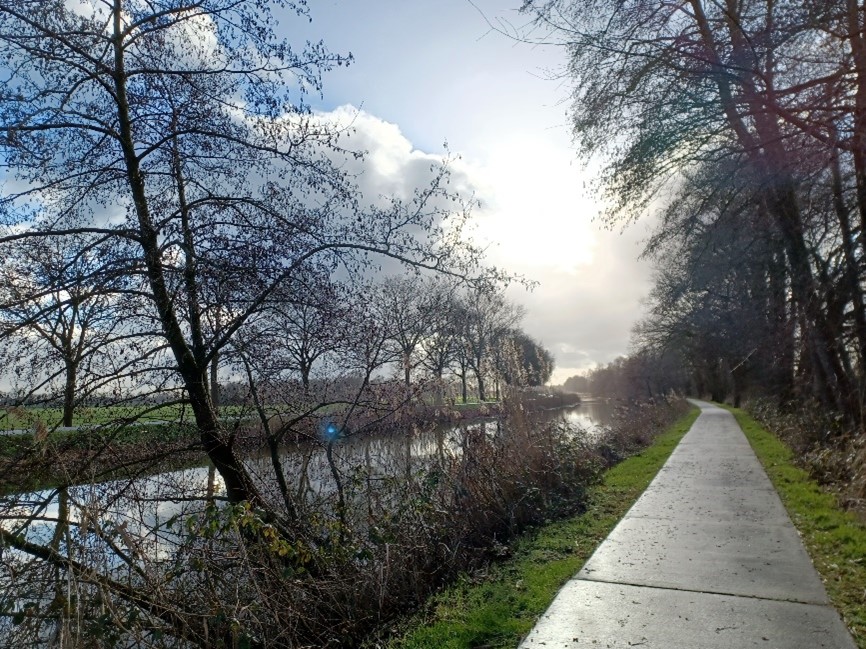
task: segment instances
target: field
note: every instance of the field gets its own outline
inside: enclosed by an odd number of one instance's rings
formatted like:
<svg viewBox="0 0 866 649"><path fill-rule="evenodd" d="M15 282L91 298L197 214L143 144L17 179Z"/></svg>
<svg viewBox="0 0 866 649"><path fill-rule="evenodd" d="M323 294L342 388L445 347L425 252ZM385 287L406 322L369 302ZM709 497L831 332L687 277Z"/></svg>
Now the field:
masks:
<svg viewBox="0 0 866 649"><path fill-rule="evenodd" d="M72 426L84 428L126 423L141 423L150 425L156 423L179 423L190 422L194 419L189 406L178 404L160 405L100 406L76 408ZM34 430L42 427L51 430L59 427L62 420L62 408L42 407L31 407L23 408L14 408L0 408L0 430L6 431L15 430ZM219 409L223 417L237 417L246 414L240 406L229 406Z"/></svg>

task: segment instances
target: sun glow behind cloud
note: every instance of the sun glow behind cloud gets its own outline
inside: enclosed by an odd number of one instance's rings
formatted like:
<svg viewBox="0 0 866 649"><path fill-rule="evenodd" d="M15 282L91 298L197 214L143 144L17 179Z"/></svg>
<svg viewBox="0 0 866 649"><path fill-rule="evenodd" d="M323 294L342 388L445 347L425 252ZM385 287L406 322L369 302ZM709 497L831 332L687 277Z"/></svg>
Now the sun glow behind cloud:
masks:
<svg viewBox="0 0 866 649"><path fill-rule="evenodd" d="M452 189L466 198L475 197L481 204L474 212L472 237L488 249L492 263L532 275L533 269L549 269L574 276L594 263L598 246L597 230L591 222L597 210L593 200L584 195L581 169L570 150L554 143L518 135L501 141L481 158L454 152L418 150L397 125L345 104L327 113L319 113L321 119L340 125L348 136L342 144L366 151L359 182L368 193L396 195L405 198L430 179L430 167L450 158Z"/></svg>
<svg viewBox="0 0 866 649"><path fill-rule="evenodd" d="M592 201L583 195L580 168L567 157L569 151L549 145L543 141L515 138L499 145L479 167L479 183L490 197L489 202L483 199L478 218L478 236L480 241L493 244L492 257L505 259L529 273L534 268L553 269L574 275L593 263L597 246L597 238L591 222L597 210Z"/></svg>
<svg viewBox="0 0 866 649"><path fill-rule="evenodd" d="M624 354L638 303L649 291L646 262L637 261L641 241L647 234L646 227L632 227L623 232L606 230L594 218L599 209L597 199L583 189L592 172L574 161L574 152L556 142L556 136L534 138L513 132L505 139L471 152L451 151L452 189L477 198L482 205L474 210L471 234L475 242L488 247L487 256L489 263L539 282L538 288L529 293L516 284L509 289L509 297L528 308L523 328L556 354L557 367L553 383ZM430 166L447 156L443 150L423 150L415 146L398 125L349 105L320 113L322 119L331 120L351 130L350 145L368 151L357 178L363 192L370 195L391 194L405 198L430 179Z"/></svg>

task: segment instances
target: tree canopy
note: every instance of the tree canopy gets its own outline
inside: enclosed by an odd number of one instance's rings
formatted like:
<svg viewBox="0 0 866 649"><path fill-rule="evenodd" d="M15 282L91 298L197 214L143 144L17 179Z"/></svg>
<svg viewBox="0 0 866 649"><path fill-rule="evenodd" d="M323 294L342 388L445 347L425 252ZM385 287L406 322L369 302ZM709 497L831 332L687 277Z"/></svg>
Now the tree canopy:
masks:
<svg viewBox="0 0 866 649"><path fill-rule="evenodd" d="M661 224L645 251L657 261L659 272L647 319L638 330L638 343L659 353L674 343L697 365L710 365L730 390L765 389L788 399L795 394L819 401L853 422L861 419L866 341L863 288L863 234L866 211L866 37L864 8L856 2L821 3L755 0L712 3L696 0L668 3L640 0L612 3L589 0L526 1L523 9L535 15L537 25L569 50L568 76L573 82L572 116L576 141L583 155L605 161L599 187L608 198L610 222L628 221L651 211L661 216Z"/></svg>

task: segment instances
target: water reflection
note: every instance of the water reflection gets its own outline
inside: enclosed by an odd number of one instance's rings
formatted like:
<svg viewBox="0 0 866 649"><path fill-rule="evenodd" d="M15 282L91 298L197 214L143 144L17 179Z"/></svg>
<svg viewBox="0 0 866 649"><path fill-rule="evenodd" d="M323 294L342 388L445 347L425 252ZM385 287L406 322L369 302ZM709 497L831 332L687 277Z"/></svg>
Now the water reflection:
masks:
<svg viewBox="0 0 866 649"><path fill-rule="evenodd" d="M220 498L226 492L221 478L210 465L164 472L140 478L85 484L6 496L1 502L0 527L32 543L61 545L61 536L89 548L95 556L117 555L126 564L144 557L157 561L171 557L177 538L171 525L202 511L208 503ZM323 444L305 444L286 449L280 459L284 475L295 503L312 504L334 494L334 470L344 479L365 481L368 493L373 484L439 466L463 455L469 440L478 435L493 439L505 434L500 420L486 420L467 424L417 428L399 436L371 434L341 439L334 443L330 463ZM535 421L559 419L582 434L592 435L610 419L614 406L598 402L566 409L533 414ZM265 497L281 498L273 478L273 467L268 453L264 451L245 457L244 462Z"/></svg>
<svg viewBox="0 0 866 649"><path fill-rule="evenodd" d="M174 565L188 567L180 555L195 556L196 549L180 526L201 517L208 505L225 503L223 482L212 466L200 466L129 479L98 482L6 496L0 500L0 529L19 541L47 548L64 562L74 560L78 574L91 574L120 583L148 583L161 574L170 574ZM427 469L458 466L471 456L473 440L499 440L507 437L507 426L496 419L460 425L417 427L398 434L381 434L350 437L333 442L330 462L325 442L288 447L280 458L285 481L298 510L325 511L334 504L335 472L346 488L346 502L353 525L365 525L365 514L372 507L388 510L394 490ZM11 550L13 543L0 543L0 595L4 608L13 616L21 611L25 599L47 610L56 610L55 602L90 600L95 581L69 579L70 573L49 561L38 563L25 553ZM533 414L530 421L560 420L580 435L592 435L609 420L613 407L602 403L588 403L579 407ZM281 499L270 456L265 452L247 456L243 461L265 498ZM52 645L45 633L62 633L63 615L55 628L41 627L36 634ZM0 616L0 636L19 631L10 626L10 617ZM23 587L20 579L26 574L28 581Z"/></svg>
<svg viewBox="0 0 866 649"><path fill-rule="evenodd" d="M610 423L616 409L616 405L611 402L603 400L584 401L581 405L571 408L564 409L560 411L562 417L567 423L575 425L583 429L589 433L595 433L602 427Z"/></svg>

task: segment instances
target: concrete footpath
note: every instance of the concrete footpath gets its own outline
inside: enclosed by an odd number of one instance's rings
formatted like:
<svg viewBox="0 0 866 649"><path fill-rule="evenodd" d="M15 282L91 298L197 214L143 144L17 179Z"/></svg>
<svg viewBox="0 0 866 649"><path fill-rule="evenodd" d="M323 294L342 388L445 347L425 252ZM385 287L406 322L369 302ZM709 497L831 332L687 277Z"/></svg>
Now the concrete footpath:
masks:
<svg viewBox="0 0 866 649"><path fill-rule="evenodd" d="M705 402L695 402L703 411L649 487L575 577L568 582L522 644L521 649L600 647L640 647L644 649L734 649L757 646L766 649L855 649L855 644L836 611L830 605L824 588L778 496L732 414Z"/></svg>

